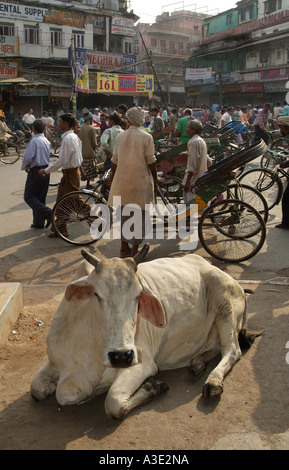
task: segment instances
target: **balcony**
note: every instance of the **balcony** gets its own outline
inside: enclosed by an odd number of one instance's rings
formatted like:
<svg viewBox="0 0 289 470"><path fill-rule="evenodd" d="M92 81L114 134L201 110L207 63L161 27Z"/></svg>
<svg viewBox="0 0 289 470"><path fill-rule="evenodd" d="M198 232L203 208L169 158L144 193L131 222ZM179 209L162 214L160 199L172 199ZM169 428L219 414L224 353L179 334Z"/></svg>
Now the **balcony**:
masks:
<svg viewBox="0 0 289 470"><path fill-rule="evenodd" d="M147 47L148 51L152 53L154 55L159 55L174 56L189 57L190 53L190 52L184 49L179 49L181 50L162 47Z"/></svg>

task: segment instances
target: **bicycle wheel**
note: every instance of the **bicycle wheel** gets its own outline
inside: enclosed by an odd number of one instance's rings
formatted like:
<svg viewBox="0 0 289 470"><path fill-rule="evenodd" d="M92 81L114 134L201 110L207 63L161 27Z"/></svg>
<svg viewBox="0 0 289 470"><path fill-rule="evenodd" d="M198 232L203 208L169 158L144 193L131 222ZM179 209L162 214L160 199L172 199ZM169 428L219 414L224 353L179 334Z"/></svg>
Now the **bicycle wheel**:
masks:
<svg viewBox="0 0 289 470"><path fill-rule="evenodd" d="M19 145L15 145L11 144L5 148L3 144L2 143L0 150L0 161L3 163L8 164L12 164L19 160L20 156L21 156L20 147Z"/></svg>
<svg viewBox="0 0 289 470"><path fill-rule="evenodd" d="M243 184L234 183L229 186L226 197L231 199L231 194L234 199L237 199L246 202L255 208L262 216L265 223L267 222L269 213L267 203L265 197L254 187Z"/></svg>
<svg viewBox="0 0 289 470"><path fill-rule="evenodd" d="M109 231L111 224L111 210L107 205L106 201L100 197L97 193L87 190L78 190L80 191L71 192L61 197L54 206L52 212L52 226L55 231L62 239L71 244L76 245L88 245L94 243L102 237Z"/></svg>
<svg viewBox="0 0 289 470"><path fill-rule="evenodd" d="M252 169L245 172L239 177L238 181L244 184L251 186L255 188L265 197L268 207L269 212L275 205L278 205L282 197L283 191L283 187L282 182L278 175L274 172L268 169L261 168L257 169Z"/></svg>
<svg viewBox="0 0 289 470"><path fill-rule="evenodd" d="M264 221L258 211L247 203L236 199L228 199L213 204L206 209L199 220L198 229L199 239L204 249L212 256L220 261L229 262L242 262L251 258L259 252L263 245L266 237L266 229Z"/></svg>
<svg viewBox="0 0 289 470"><path fill-rule="evenodd" d="M61 169L57 169L57 170L50 173L49 187L50 186L58 186L60 183L62 176L62 171ZM50 165L55 163L58 159L58 156L59 155L50 153Z"/></svg>

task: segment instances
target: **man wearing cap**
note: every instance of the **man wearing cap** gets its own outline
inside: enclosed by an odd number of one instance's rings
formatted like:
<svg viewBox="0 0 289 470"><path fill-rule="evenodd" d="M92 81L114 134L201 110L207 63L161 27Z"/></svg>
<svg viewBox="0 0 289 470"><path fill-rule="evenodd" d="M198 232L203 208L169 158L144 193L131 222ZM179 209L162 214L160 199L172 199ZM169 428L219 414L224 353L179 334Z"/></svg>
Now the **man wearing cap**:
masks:
<svg viewBox="0 0 289 470"><path fill-rule="evenodd" d="M82 143L82 154L83 160L82 167L85 173L86 177L86 189L91 189L90 181L94 179L97 175L96 161L95 160L96 156L97 138L95 130L92 125L93 117L90 112L83 115L83 120L84 122L80 129L78 136Z"/></svg>
<svg viewBox="0 0 289 470"><path fill-rule="evenodd" d="M92 116L93 121L97 123L98 124L100 124L100 112L98 108L95 108L94 110L94 114Z"/></svg>
<svg viewBox="0 0 289 470"><path fill-rule="evenodd" d="M129 128L116 137L113 155L111 161L111 165L113 176L108 205L113 206L114 202L113 197L120 197L121 213L121 242L120 257L123 258L133 256L138 252L138 247L144 237L144 223L146 215L145 206L154 201L154 184L157 180L156 163L154 144L152 136L140 129L145 120L145 113L141 108L133 107L128 110L127 115L129 124ZM130 219L131 210L136 212L134 223L135 231L141 232L138 237L132 234L130 238L124 229L126 222ZM135 210L135 204L141 210L135 211ZM129 243L133 245L131 250Z"/></svg>
<svg viewBox="0 0 289 470"><path fill-rule="evenodd" d="M287 182L287 186L283 194L282 201L282 222L274 227L276 228L285 229L289 230L289 185ZM279 116L278 121L280 131L283 137L289 140L289 116ZM284 161L279 164L280 168L285 168L289 167L289 159Z"/></svg>

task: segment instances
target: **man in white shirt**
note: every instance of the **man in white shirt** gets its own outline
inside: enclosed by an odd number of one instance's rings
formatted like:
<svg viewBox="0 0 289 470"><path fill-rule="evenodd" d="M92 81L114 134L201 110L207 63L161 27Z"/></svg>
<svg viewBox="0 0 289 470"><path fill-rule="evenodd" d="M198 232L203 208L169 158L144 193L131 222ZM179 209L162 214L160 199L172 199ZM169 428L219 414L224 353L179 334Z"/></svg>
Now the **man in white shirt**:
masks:
<svg viewBox="0 0 289 470"><path fill-rule="evenodd" d="M94 110L93 117L93 121L99 124L100 124L100 112L98 108L95 108Z"/></svg>
<svg viewBox="0 0 289 470"><path fill-rule="evenodd" d="M207 172L208 166L207 146L205 141L200 136L203 128L201 123L197 120L193 120L188 122L186 131L190 137L188 144L188 149L187 153L188 155L187 166L184 177L183 181L184 187L184 198L185 204L193 200L194 196L192 192L192 188L193 188L197 179L205 173Z"/></svg>
<svg viewBox="0 0 289 470"><path fill-rule="evenodd" d="M70 112L62 115L59 121L59 126L62 132L63 132L61 146L58 159L55 163L44 169L39 170L39 174L43 176L57 170L57 169L62 168L63 175L58 188L57 201L65 194L72 191L78 191L80 188L80 169L83 160L82 155L82 144L80 139L74 132L74 127L76 123L75 117ZM56 233L52 232L48 237L57 237ZM65 233L65 228L62 232Z"/></svg>
<svg viewBox="0 0 289 470"><path fill-rule="evenodd" d="M32 131L32 125L36 118L35 117L33 114L33 109L29 109L27 113L23 116L23 122L29 126Z"/></svg>
<svg viewBox="0 0 289 470"><path fill-rule="evenodd" d="M228 107L226 112L222 115L220 123L220 127L222 127L226 125L227 124L232 121L232 115L234 111L234 108L232 107Z"/></svg>

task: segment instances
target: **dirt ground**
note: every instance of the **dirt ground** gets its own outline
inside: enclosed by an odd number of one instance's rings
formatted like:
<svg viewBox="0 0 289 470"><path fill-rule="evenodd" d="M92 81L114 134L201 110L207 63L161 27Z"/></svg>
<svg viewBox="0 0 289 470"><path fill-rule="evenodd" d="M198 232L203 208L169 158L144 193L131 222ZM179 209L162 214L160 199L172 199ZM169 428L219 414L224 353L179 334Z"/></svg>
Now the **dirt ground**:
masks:
<svg viewBox="0 0 289 470"><path fill-rule="evenodd" d="M24 308L7 341L0 349L0 449L15 450L161 450L252 449L289 449L289 443L289 405L288 400L289 366L286 362L288 334L288 286L254 283L242 286L253 288L255 293L250 296L248 325L253 329L265 329L264 333L244 355L225 379L224 392L220 400L205 402L201 396L202 386L210 370L217 364L215 360L202 377L194 383L186 369L158 373L169 386L169 391L133 412L122 421L113 420L104 415L104 395L78 406L60 407L53 396L37 404L30 396L30 382L45 359L46 349L46 335L54 313L63 294L64 286L53 286L53 299L50 286L29 285L24 287Z"/></svg>
<svg viewBox="0 0 289 470"><path fill-rule="evenodd" d="M289 348L288 310L289 306L288 284L289 274L288 233L273 228L280 220L280 206L271 212L268 220L266 242L260 253L247 262L235 265L226 265L211 259L199 246L196 252L240 281L242 286L253 289L255 293L249 297L248 326L254 330L265 329L264 333L244 355L224 380L224 392L219 400L205 402L200 395L207 376L218 361L213 362L203 376L194 382L185 368L158 374L169 385L169 391L134 411L121 421L113 420L107 417L104 410L104 394L80 406L59 407L54 395L39 404L30 397L30 383L46 358L46 336L53 317L64 291L81 256L80 248L71 246L60 240L47 238L47 231L30 230L31 212L23 200L24 177L18 163L1 167L4 198L0 202L0 282L20 282L23 288L24 307L6 342L0 346L0 450L80 450L119 451L141 449L145 451L161 450L254 449L289 449L289 364L285 361ZM157 241L151 243L149 260L164 256L182 256L174 240ZM119 241L102 241L87 249L99 255L110 258L119 254ZM50 189L47 203L52 206L55 200L56 190ZM267 281L280 276L280 283L273 284Z"/></svg>

